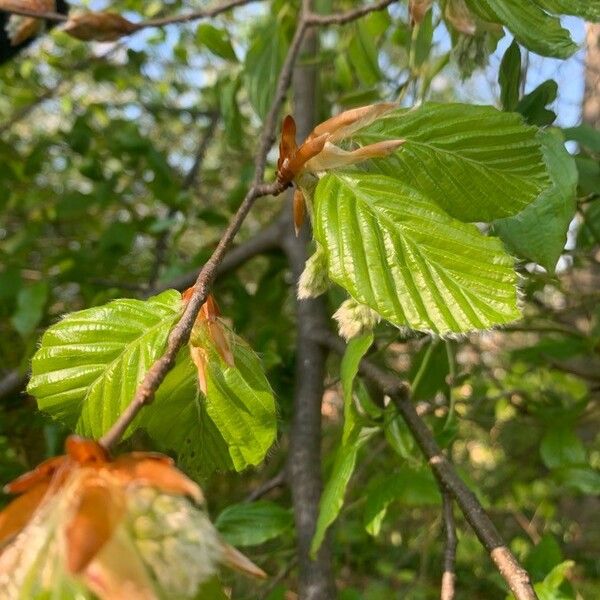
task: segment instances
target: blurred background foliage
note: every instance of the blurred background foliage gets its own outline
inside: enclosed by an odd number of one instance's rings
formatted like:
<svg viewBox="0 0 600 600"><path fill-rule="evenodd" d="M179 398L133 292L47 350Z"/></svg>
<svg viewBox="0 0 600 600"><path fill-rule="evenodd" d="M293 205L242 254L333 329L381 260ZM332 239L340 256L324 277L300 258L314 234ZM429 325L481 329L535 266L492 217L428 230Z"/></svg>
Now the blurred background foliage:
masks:
<svg viewBox="0 0 600 600"><path fill-rule="evenodd" d="M299 3L273 0L247 6L208 21L148 30L112 44L82 44L55 29L18 58L0 67L0 430L0 481L5 481L61 449L65 431L38 412L23 391L23 379L42 330L65 313L120 297L146 297L192 273L206 260L249 184L256 141L295 22ZM584 21L566 17L564 23L582 49L564 62L523 51L517 109L532 123L560 128L578 164L578 209L556 272L522 261L524 321L505 329L443 342L380 325L371 359L388 363L416 385L415 398L441 442L537 582L546 580L545 600L600 598L600 438L597 431L600 420L600 195L600 111L590 117L585 108L598 92L600 30L591 26L586 54ZM443 546L439 491L403 425L386 413L386 427L363 447L333 539L341 599L438 598ZM234 580L235 598L283 598L294 585L295 556L289 492L279 485L257 503L243 503L249 493L280 473L285 462L294 370L293 286L287 262L279 250L272 250L218 280L215 291L223 313L262 358L279 403L280 439L262 468L241 475L220 474L203 481L217 524L232 543L248 547L253 558L275 577L258 589ZM315 62L319 73L318 113L323 119L342 108L397 98L407 107L426 99L501 104L497 70L511 38L494 29L469 38L447 25L437 7L414 32L410 30L406 2L347 26L323 30ZM466 523L458 518L457 584L460 598L502 599L504 586ZM323 411L326 474L339 436L342 407L338 358L330 357ZM109 5L133 20L201 7L203 2L121 0ZM247 221L239 241L252 237L278 214L284 198L262 198ZM322 13L356 6L352 1L319 0L315 4ZM332 311L340 304L339 290L328 295ZM142 434L131 443L147 446ZM106 2L89 2L90 6L104 9Z"/></svg>

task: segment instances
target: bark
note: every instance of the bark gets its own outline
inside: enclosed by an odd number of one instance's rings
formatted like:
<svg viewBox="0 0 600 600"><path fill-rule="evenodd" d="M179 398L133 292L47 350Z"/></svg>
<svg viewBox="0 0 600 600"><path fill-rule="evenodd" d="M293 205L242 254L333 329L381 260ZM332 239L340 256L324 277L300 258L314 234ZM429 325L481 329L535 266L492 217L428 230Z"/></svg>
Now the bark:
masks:
<svg viewBox="0 0 600 600"><path fill-rule="evenodd" d="M287 470L292 496L297 537L299 584L299 600L326 600L336 597L331 562L331 554L329 540L324 542L315 561L310 558L309 553L317 519L322 486L320 471L321 459L321 404L324 388L326 350L311 338L311 331L327 325L326 308L323 299L317 299L298 301L296 305L297 331L296 380L294 394L294 414L291 428L289 461ZM314 126L315 116L316 73L314 67L298 66L295 71L293 83L294 101L294 112L298 129L298 139L302 140ZM307 244L310 238L308 225L304 226L297 238L292 223L290 201L288 209L289 218L282 242L292 270L294 283L298 279L304 267ZM316 36L312 30L307 36L304 43L304 56L316 53L317 44Z"/></svg>

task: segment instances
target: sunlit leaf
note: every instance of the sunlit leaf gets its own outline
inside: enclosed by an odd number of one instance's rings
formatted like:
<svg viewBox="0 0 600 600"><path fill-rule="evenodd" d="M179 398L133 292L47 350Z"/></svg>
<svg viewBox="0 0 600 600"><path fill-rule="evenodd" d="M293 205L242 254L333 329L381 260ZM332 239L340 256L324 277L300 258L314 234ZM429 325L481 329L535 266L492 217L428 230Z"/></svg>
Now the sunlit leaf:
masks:
<svg viewBox="0 0 600 600"><path fill-rule="evenodd" d="M146 371L163 352L169 331L181 312L181 294L172 290L143 302L138 300L117 300L106 305L70 314L47 330L32 363L32 376L28 390L37 398L39 407L84 435L99 437L108 429L131 400ZM260 462L273 442L277 430L274 399L258 358L243 341L231 332L231 343L236 366L225 365L215 348L208 348L207 398L198 391L198 373L186 347L180 351L177 363L157 392L154 402L139 415L133 427L144 427L160 448L177 452L183 468L196 475L203 475L215 470L242 469Z"/></svg>
<svg viewBox="0 0 600 600"><path fill-rule="evenodd" d="M314 236L327 252L330 278L348 291L352 297L369 306L395 325L442 333L483 329L517 319L519 315L513 259L506 253L499 239L483 236L474 225L464 224L448 216L430 199L399 181L382 175L359 173L330 173L320 180L314 195Z"/></svg>
<svg viewBox="0 0 600 600"><path fill-rule="evenodd" d="M419 190L457 219L468 222L489 221L518 213L528 205L549 185L536 128L526 126L518 115L498 111L492 107L460 104L429 104L407 111L397 111L384 116L356 136L364 144L390 139L403 139L407 141L390 157L373 161L378 170Z"/></svg>

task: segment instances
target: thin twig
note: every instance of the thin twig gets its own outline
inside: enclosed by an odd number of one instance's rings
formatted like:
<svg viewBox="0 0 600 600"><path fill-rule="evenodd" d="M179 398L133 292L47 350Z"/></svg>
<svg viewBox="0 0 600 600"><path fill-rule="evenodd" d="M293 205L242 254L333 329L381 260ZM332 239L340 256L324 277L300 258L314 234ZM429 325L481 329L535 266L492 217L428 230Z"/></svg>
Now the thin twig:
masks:
<svg viewBox="0 0 600 600"><path fill-rule="evenodd" d="M404 419L416 442L427 459L432 470L440 485L451 494L478 538L490 555L498 570L515 596L517 600L538 600L527 572L520 564L508 548L491 520L475 496L460 478L452 465L444 455L426 424L417 413L411 399L409 386L398 378L366 360L360 362L360 372L380 388L393 402ZM341 355L346 349L345 343L335 335L325 330L314 330L313 338Z"/></svg>
<svg viewBox="0 0 600 600"><path fill-rule="evenodd" d="M204 19L216 16L234 8L257 1L258 0L231 0L210 8L203 9L179 15L170 16L142 21L135 24L136 30L152 27L161 27L172 24L180 24ZM55 12L41 12L24 8L11 8L10 10L0 9L0 12L7 12L12 14L36 18L59 23L68 21L69 17L65 15Z"/></svg>
<svg viewBox="0 0 600 600"><path fill-rule="evenodd" d="M141 21L135 24L136 31L147 28L162 27L169 25L187 23L217 16L232 9L258 1L259 0L231 0L210 8L190 12L179 15L174 15ZM311 26L343 25L356 20L372 12L383 10L397 0L381 0L370 5L340 13L328 15L320 15L311 12L305 16L304 25ZM11 10L0 9L0 12L8 12L12 14L36 18L58 23L67 22L69 16L54 12L41 12L24 8L11 8Z"/></svg>
<svg viewBox="0 0 600 600"><path fill-rule="evenodd" d="M190 22L217 16L234 8L255 2L256 0L231 0L210 8L202 9L181 15L170 16L143 21L139 24L139 28L160 27L172 24L177 24Z"/></svg>
<svg viewBox="0 0 600 600"><path fill-rule="evenodd" d="M5 9L0 9L0 12L3 12L21 16L30 17L53 22L64 22L68 20L68 16L52 11L42 12L24 8L16 8L16 7L9 10Z"/></svg>
<svg viewBox="0 0 600 600"><path fill-rule="evenodd" d="M245 499L246 503L254 502L260 499L273 490L283 486L286 484L286 472L283 468L279 473L249 493Z"/></svg>
<svg viewBox="0 0 600 600"><path fill-rule="evenodd" d="M323 15L312 13L309 14L307 22L311 26L343 25L356 20L370 13L383 10L398 0L381 0L372 4L344 12L328 15Z"/></svg>
<svg viewBox="0 0 600 600"><path fill-rule="evenodd" d="M449 491L442 489L443 509L443 519L446 542L444 554L444 568L441 585L441 600L454 600L455 596L455 582L456 578L455 569L455 563L457 543L456 531L453 510L453 498Z"/></svg>
<svg viewBox="0 0 600 600"><path fill-rule="evenodd" d="M278 182L267 184L262 183L266 166L267 156L275 138L276 121L290 84L293 70L307 27L303 17L297 27L279 76L274 99L265 121L255 165L254 182L228 226L215 250L198 275L193 292L179 321L170 332L164 354L154 362L146 373L131 402L106 434L99 440L108 450L118 442L141 409L152 401L158 388L174 365L177 353L187 343L197 316L209 293L210 288L216 276L218 267L221 263L256 199L263 196L280 194L287 186Z"/></svg>

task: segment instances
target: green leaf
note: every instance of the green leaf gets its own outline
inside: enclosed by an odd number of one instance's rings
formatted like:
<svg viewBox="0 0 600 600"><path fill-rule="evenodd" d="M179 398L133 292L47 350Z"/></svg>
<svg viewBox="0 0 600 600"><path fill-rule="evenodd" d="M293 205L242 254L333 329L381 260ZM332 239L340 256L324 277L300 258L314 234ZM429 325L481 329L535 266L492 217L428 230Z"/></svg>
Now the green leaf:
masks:
<svg viewBox="0 0 600 600"><path fill-rule="evenodd" d="M594 159L585 157L577 156L575 159L579 176L579 189L585 194L600 194L600 162Z"/></svg>
<svg viewBox="0 0 600 600"><path fill-rule="evenodd" d="M554 567L550 573L544 578L543 582L536 584L534 588L540 600L571 600L572 595L563 593L560 589L568 574L576 564L571 560L567 560Z"/></svg>
<svg viewBox="0 0 600 600"><path fill-rule="evenodd" d="M358 78L367 88L375 85L381 80L381 74L378 64L378 51L373 37L364 22L360 21L355 26L355 35L353 35L348 49L348 56Z"/></svg>
<svg viewBox="0 0 600 600"><path fill-rule="evenodd" d="M418 68L422 66L428 59L431 51L433 39L433 11L429 9L421 23L417 25L418 28L414 42L411 67Z"/></svg>
<svg viewBox="0 0 600 600"><path fill-rule="evenodd" d="M249 466L259 464L275 440L276 432L276 411L273 393L266 378L259 358L240 338L236 338L232 345L235 367L229 367L221 360L216 351L212 350L208 367L206 409L209 416L218 429L228 446L228 450L235 468L239 471Z"/></svg>
<svg viewBox="0 0 600 600"><path fill-rule="evenodd" d="M402 458L408 458L412 455L412 451L414 447L414 439L411 433L403 419L398 414L394 406L387 410L384 432L386 439L391 446L398 454Z"/></svg>
<svg viewBox="0 0 600 600"><path fill-rule="evenodd" d="M328 528L336 519L340 512L343 505L345 493L348 483L354 471L359 450L371 436L374 430L355 428L343 443L337 448L332 471L324 489L319 505L319 515L314 536L312 540L310 553L314 559L325 537Z"/></svg>
<svg viewBox="0 0 600 600"><path fill-rule="evenodd" d="M180 351L180 361L164 382L150 410L145 409L140 424L163 449L177 451L182 469L203 477L215 470L224 470L233 468L238 471L260 463L275 440L276 432L276 411L273 393L265 376L259 358L245 343L232 332L228 332L235 365L230 367L224 363L214 348L209 348L209 359L207 373L207 394L205 398L198 389L196 369L191 360L187 348Z"/></svg>
<svg viewBox="0 0 600 600"><path fill-rule="evenodd" d="M576 212L576 195L578 176L575 161L566 150L560 136L549 131L540 132L546 164L552 181L552 186L543 192L538 199L527 207L518 215L494 222L494 230L506 244L509 250L520 256L542 265L549 273L553 273L557 262L565 246L569 226Z"/></svg>
<svg viewBox="0 0 600 600"><path fill-rule="evenodd" d="M405 506L414 506L419 507L440 505L441 499L439 490L430 470L425 468L419 469L403 466L398 472L380 478L368 491L363 518L366 531L374 536L378 535L390 504L397 501Z"/></svg>
<svg viewBox="0 0 600 600"><path fill-rule="evenodd" d="M421 400L430 401L439 391L448 392L447 378L449 374L449 368L448 353L445 345L437 343L438 340L434 340L429 344L424 346L413 358L413 363L409 372L408 376L411 382L412 399L416 401Z"/></svg>
<svg viewBox="0 0 600 600"><path fill-rule="evenodd" d="M237 78L221 83L219 96L220 102L220 106L224 124L227 143L233 148L239 148L242 135L242 126L241 115L236 97L240 87L240 79L236 77Z"/></svg>
<svg viewBox="0 0 600 600"><path fill-rule="evenodd" d="M517 107L517 112L523 115L526 121L532 125L543 126L552 124L556 118L556 114L552 111L547 109L546 106L552 103L556 100L558 91L558 84L553 80L547 80L521 99Z"/></svg>
<svg viewBox="0 0 600 600"><path fill-rule="evenodd" d="M467 331L509 322L519 317L513 260L504 250L499 239L483 236L474 225L465 224L446 215L437 205L422 194L397 180L381 175L361 173L329 173L320 180L314 195L314 236L328 253L329 277L343 287L357 300L369 306L395 325L442 333Z"/></svg>
<svg viewBox="0 0 600 600"><path fill-rule="evenodd" d="M190 357L189 351L186 347L180 353L175 367L167 376L160 388L152 406L141 413L139 426L145 429L162 451L176 451L178 466L192 477L203 479L215 471L233 470L235 466L229 452L227 442L207 413L206 402L198 387L197 370Z"/></svg>
<svg viewBox="0 0 600 600"><path fill-rule="evenodd" d="M553 474L560 483L570 488L576 489L582 493L596 496L600 495L600 472L596 469L589 467L568 467L568 468L556 470Z"/></svg>
<svg viewBox="0 0 600 600"><path fill-rule="evenodd" d="M511 44L507 49L502 59L499 74L500 94L502 106L504 110L510 112L515 111L519 100L519 96L521 80L521 54L519 46L514 39Z"/></svg>
<svg viewBox="0 0 600 600"><path fill-rule="evenodd" d="M472 11L485 20L503 24L511 31L519 43L537 53L546 56L561 58L566 58L572 55L577 49L568 31L561 26L559 19L545 12L539 5L532 1L514 0L466 0Z"/></svg>
<svg viewBox="0 0 600 600"><path fill-rule="evenodd" d="M555 537L550 534L545 534L540 541L529 553L524 564L534 582L543 578L551 571L553 567L562 562L563 558L560 546Z"/></svg>
<svg viewBox="0 0 600 600"><path fill-rule="evenodd" d="M372 333L368 333L352 339L348 344L342 360L340 369L344 403L344 419L343 444L356 426L356 411L353 402L353 393L354 381L358 372L360 363L373 342L374 337Z"/></svg>
<svg viewBox="0 0 600 600"><path fill-rule="evenodd" d="M32 363L32 376L28 390L38 399L38 407L85 435L99 437L108 429L131 400L145 372L163 352L170 329L181 313L181 295L173 289L146 301L118 299L106 305L70 314L47 330ZM205 475L216 469L242 469L260 462L273 442L276 432L276 415L274 399L258 358L241 339L229 332L235 367L228 367L213 348L208 348L207 399L198 391L198 373L186 347L180 351L176 365L159 388L153 403L142 411L130 429L142 426L162 449L175 451L179 457L180 466L194 475Z"/></svg>
<svg viewBox="0 0 600 600"><path fill-rule="evenodd" d="M348 345L341 364L341 375L344 397L344 412L345 416L342 440L336 451L333 468L320 500L318 518L311 546L311 556L316 555L325 537L327 529L336 520L343 505L346 488L354 470L358 453L360 449L372 435L373 430L362 429L356 418L356 414L353 402L353 384L361 360L373 342L373 334L366 334L351 340Z"/></svg>
<svg viewBox="0 0 600 600"><path fill-rule="evenodd" d="M69 314L62 320L47 329L42 338L41 347L32 359L32 375L28 388L29 393L37 398L39 408L85 435L98 438L108 429L131 400L147 368L163 351L169 331L180 311L180 293L168 291L146 301L121 299L105 305Z"/></svg>
<svg viewBox="0 0 600 600"><path fill-rule="evenodd" d="M586 460L586 453L583 444L571 427L563 425L554 425L545 433L540 446L540 454L545 465L551 469L584 464Z"/></svg>
<svg viewBox="0 0 600 600"><path fill-rule="evenodd" d="M600 131L587 124L582 124L575 127L562 129L566 140L571 140L576 142L588 150L595 153L600 153Z"/></svg>
<svg viewBox="0 0 600 600"><path fill-rule="evenodd" d="M257 502L236 504L228 507L220 513L215 522L216 527L227 542L235 546L247 546L258 545L282 535L292 530L293 522L291 511L272 502L264 501Z"/></svg>
<svg viewBox="0 0 600 600"><path fill-rule="evenodd" d="M378 120L356 136L363 144L389 139L402 139L406 140L399 150L389 157L372 161L378 170L419 190L457 219L469 222L486 222L516 214L525 208L549 185L536 128L525 126L519 115L497 111L494 107L460 104L429 104L407 111L396 111Z"/></svg>
<svg viewBox="0 0 600 600"><path fill-rule="evenodd" d="M256 30L253 40L246 56L244 72L248 97L251 104L260 118L264 121L275 93L278 77L282 67L289 44L283 28L272 19L269 24Z"/></svg>
<svg viewBox="0 0 600 600"><path fill-rule="evenodd" d="M44 308L48 299L49 288L47 282L37 282L30 286L20 289L17 295L17 304L16 309L11 319L11 323L15 329L23 338L27 338L35 329L40 322L44 314Z"/></svg>
<svg viewBox="0 0 600 600"><path fill-rule="evenodd" d="M233 48L227 32L208 23L201 23L196 30L196 40L199 45L206 46L210 52L226 60L237 62L237 57Z"/></svg>
<svg viewBox="0 0 600 600"><path fill-rule="evenodd" d="M600 21L600 0L534 0L538 5L549 12L557 14L563 14L579 16L590 21Z"/></svg>

